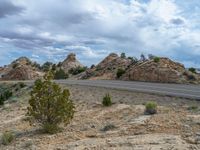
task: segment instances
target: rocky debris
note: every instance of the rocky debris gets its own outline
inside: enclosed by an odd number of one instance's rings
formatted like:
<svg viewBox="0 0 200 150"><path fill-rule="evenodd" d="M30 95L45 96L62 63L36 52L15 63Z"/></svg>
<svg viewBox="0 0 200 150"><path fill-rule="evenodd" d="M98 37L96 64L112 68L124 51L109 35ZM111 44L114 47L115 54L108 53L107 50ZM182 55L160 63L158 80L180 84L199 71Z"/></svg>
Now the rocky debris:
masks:
<svg viewBox="0 0 200 150"><path fill-rule="evenodd" d="M61 64L61 67L67 74L71 68L72 69L79 67L85 67L76 59L76 55L74 53L70 53L67 57Z"/></svg>
<svg viewBox="0 0 200 150"><path fill-rule="evenodd" d="M122 69L126 70L127 66L128 68L130 64L131 66L132 61L130 59L124 58L119 57L117 54L113 53L111 53L102 61L96 66L91 69L89 69L85 72L79 76L79 79L89 79L116 79L116 74L118 69Z"/></svg>
<svg viewBox="0 0 200 150"><path fill-rule="evenodd" d="M126 72L121 79L126 80L145 81L152 82L179 83L188 83L193 82L191 83L199 82L199 80L198 76L190 72L187 72L184 66L184 65L181 64L173 61L167 58L160 58L159 62L155 62L154 60L149 60L142 62L140 62L136 64L131 66Z"/></svg>

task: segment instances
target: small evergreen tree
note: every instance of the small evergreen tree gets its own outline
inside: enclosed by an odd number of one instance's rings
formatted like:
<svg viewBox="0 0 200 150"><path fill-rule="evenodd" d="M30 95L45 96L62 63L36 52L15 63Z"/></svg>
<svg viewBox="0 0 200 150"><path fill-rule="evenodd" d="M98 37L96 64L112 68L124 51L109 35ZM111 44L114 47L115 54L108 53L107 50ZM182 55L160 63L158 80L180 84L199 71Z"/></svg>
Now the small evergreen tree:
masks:
<svg viewBox="0 0 200 150"><path fill-rule="evenodd" d="M44 63L41 67L42 70L46 72L50 71L51 67L53 64L52 62L48 62L48 61Z"/></svg>
<svg viewBox="0 0 200 150"><path fill-rule="evenodd" d="M62 90L60 86L54 82L51 81L53 77L54 76L50 73L49 73L45 75L44 80L38 79L40 80L36 80L32 91L31 92L31 97L29 100L29 104L28 111L27 115L33 118L34 122L35 121L41 125L46 133L53 133L57 132L59 128L59 124L62 123L69 124L72 119L74 114L74 110L75 108L73 103L69 98L70 95L69 90L66 89Z"/></svg>
<svg viewBox="0 0 200 150"><path fill-rule="evenodd" d="M196 69L192 67L187 70L191 71L189 72L196 73Z"/></svg>
<svg viewBox="0 0 200 150"><path fill-rule="evenodd" d="M126 58L126 54L124 52L120 54L122 55L120 57L124 59Z"/></svg>
<svg viewBox="0 0 200 150"><path fill-rule="evenodd" d="M146 61L146 58L144 54L141 54L140 59L140 61Z"/></svg>
<svg viewBox="0 0 200 150"><path fill-rule="evenodd" d="M0 105L4 105L4 103L5 99L3 95L1 93L0 98Z"/></svg>
<svg viewBox="0 0 200 150"><path fill-rule="evenodd" d="M158 63L160 60L160 58L158 57L154 57L153 60L154 62Z"/></svg>
<svg viewBox="0 0 200 150"><path fill-rule="evenodd" d="M117 70L117 75L116 73L118 79L119 78L125 73L125 70L120 68Z"/></svg>
<svg viewBox="0 0 200 150"><path fill-rule="evenodd" d="M54 79L59 79L57 80L62 79L67 79L68 78L68 74L64 72L64 70L63 69L59 69L59 70L55 72L54 77Z"/></svg>
<svg viewBox="0 0 200 150"><path fill-rule="evenodd" d="M106 94L103 98L102 104L104 104L102 105L107 107L112 105L112 103L111 96L108 94Z"/></svg>

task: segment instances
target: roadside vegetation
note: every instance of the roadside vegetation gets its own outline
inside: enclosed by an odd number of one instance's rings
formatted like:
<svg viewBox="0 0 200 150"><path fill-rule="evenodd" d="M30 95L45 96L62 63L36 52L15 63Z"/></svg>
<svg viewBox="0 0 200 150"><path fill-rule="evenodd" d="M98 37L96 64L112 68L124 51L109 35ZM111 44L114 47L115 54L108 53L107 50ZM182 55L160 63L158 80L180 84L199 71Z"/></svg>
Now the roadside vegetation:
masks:
<svg viewBox="0 0 200 150"><path fill-rule="evenodd" d="M145 114L147 114L152 115L157 113L157 103L152 101L148 102L147 102L145 106L146 110L145 108Z"/></svg>
<svg viewBox="0 0 200 150"><path fill-rule="evenodd" d="M102 104L104 104L102 105L107 107L112 105L112 99L109 93L107 93L103 98Z"/></svg>
<svg viewBox="0 0 200 150"><path fill-rule="evenodd" d="M69 70L69 74L76 75L81 73L85 71L86 71L87 67L82 67L78 66L80 67L73 68Z"/></svg>
<svg viewBox="0 0 200 150"><path fill-rule="evenodd" d="M117 75L116 73L117 78L120 78L126 71L123 69L119 68L117 71Z"/></svg>
<svg viewBox="0 0 200 150"><path fill-rule="evenodd" d="M64 70L60 68L59 70L55 71L54 75L54 79L58 79L56 80L62 79L66 79L70 76L68 74L64 72Z"/></svg>
<svg viewBox="0 0 200 150"><path fill-rule="evenodd" d="M59 85L54 82L50 81L53 79L53 74L49 73L45 75L43 80L40 79L35 81L35 83L32 91L31 92L31 98L29 99L29 103L27 115L28 116L30 117L30 123L35 122L39 124L42 128L45 133L53 134L54 133L58 132L60 129L59 125L62 123L66 124L65 125L69 124L72 119L74 115L75 107L73 103L69 98L70 94L68 89L66 89L62 90L62 89Z"/></svg>

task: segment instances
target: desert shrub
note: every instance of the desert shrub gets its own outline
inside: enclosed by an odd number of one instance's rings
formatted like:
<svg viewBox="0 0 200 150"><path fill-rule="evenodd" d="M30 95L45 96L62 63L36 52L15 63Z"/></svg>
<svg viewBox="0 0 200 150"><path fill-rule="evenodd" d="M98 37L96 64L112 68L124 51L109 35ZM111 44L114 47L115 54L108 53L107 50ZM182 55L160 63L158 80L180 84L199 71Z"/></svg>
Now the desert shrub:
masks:
<svg viewBox="0 0 200 150"><path fill-rule="evenodd" d="M29 103L27 115L28 116L30 117L41 126L46 133L55 133L59 128L59 124L64 123L67 125L71 120L73 117L75 108L73 103L69 98L70 95L69 90L66 89L62 90L60 86L54 82L51 81L53 77L54 76L50 73L49 73L45 75L43 80L40 79L35 81L34 87L33 88L31 92L31 98L29 99Z"/></svg>
<svg viewBox="0 0 200 150"><path fill-rule="evenodd" d="M61 67L62 66L62 62L59 62L57 65L57 67Z"/></svg>
<svg viewBox="0 0 200 150"><path fill-rule="evenodd" d="M91 69L95 68L95 65L93 63L90 68Z"/></svg>
<svg viewBox="0 0 200 150"><path fill-rule="evenodd" d="M22 82L19 82L20 89L21 88L27 87L26 86L26 84Z"/></svg>
<svg viewBox="0 0 200 150"><path fill-rule="evenodd" d="M125 70L120 68L120 69L117 70L117 75L116 73L118 79L119 78L125 73Z"/></svg>
<svg viewBox="0 0 200 150"><path fill-rule="evenodd" d="M68 74L64 72L64 70L63 69L59 69L59 70L55 72L54 77L54 79L67 79L68 78Z"/></svg>
<svg viewBox="0 0 200 150"><path fill-rule="evenodd" d="M1 93L0 98L0 105L4 105L4 103L5 99L3 95Z"/></svg>
<svg viewBox="0 0 200 150"><path fill-rule="evenodd" d="M0 98L0 105L4 105L4 101L8 100L11 96L12 97L13 94L12 91L8 90L4 90L6 91L1 91Z"/></svg>
<svg viewBox="0 0 200 150"><path fill-rule="evenodd" d="M18 63L14 63L12 67L14 69L18 67Z"/></svg>
<svg viewBox="0 0 200 150"><path fill-rule="evenodd" d="M7 145L11 143L14 139L15 137L13 133L9 131L5 132L4 132L1 138L1 140L3 145Z"/></svg>
<svg viewBox="0 0 200 150"><path fill-rule="evenodd" d="M120 57L124 59L126 58L126 54L125 53L121 53Z"/></svg>
<svg viewBox="0 0 200 150"><path fill-rule="evenodd" d="M95 71L99 71L102 70L101 66L97 65Z"/></svg>
<svg viewBox="0 0 200 150"><path fill-rule="evenodd" d="M160 60L160 58L159 57L155 57L153 58L154 62L158 63Z"/></svg>
<svg viewBox="0 0 200 150"><path fill-rule="evenodd" d="M155 102L147 102L145 106L146 108L145 113L148 114L156 114L157 112L157 103Z"/></svg>
<svg viewBox="0 0 200 150"><path fill-rule="evenodd" d="M193 81L197 79L195 77L192 73L191 75L187 75L188 80L192 80Z"/></svg>
<svg viewBox="0 0 200 150"><path fill-rule="evenodd" d="M104 132L112 130L116 128L116 126L112 124L109 124L105 126L100 130L103 131L104 131Z"/></svg>
<svg viewBox="0 0 200 150"><path fill-rule="evenodd" d="M56 71L56 64L53 64L51 68L52 71Z"/></svg>
<svg viewBox="0 0 200 150"><path fill-rule="evenodd" d="M42 70L46 72L47 72L52 68L50 67L54 64L52 62L48 62L48 61L44 63L41 67Z"/></svg>
<svg viewBox="0 0 200 150"><path fill-rule="evenodd" d="M198 110L198 106L194 105L190 106L187 108L187 109L191 111L197 111Z"/></svg>
<svg viewBox="0 0 200 150"><path fill-rule="evenodd" d="M127 58L133 62L131 63L137 63L138 61L139 60L135 57L129 57Z"/></svg>
<svg viewBox="0 0 200 150"><path fill-rule="evenodd" d="M87 67L82 67L78 66L80 67L73 68L69 70L69 73L73 75L76 75L81 73L85 71L86 71Z"/></svg>
<svg viewBox="0 0 200 150"><path fill-rule="evenodd" d="M112 104L111 96L108 94L106 94L103 98L102 104L104 105L102 106L111 106Z"/></svg>
<svg viewBox="0 0 200 150"><path fill-rule="evenodd" d="M196 69L192 67L187 70L191 71L189 72L196 73Z"/></svg>
<svg viewBox="0 0 200 150"><path fill-rule="evenodd" d="M32 64L32 68L33 67L40 69L41 69L40 63L39 65L37 62L33 62Z"/></svg>
<svg viewBox="0 0 200 150"><path fill-rule="evenodd" d="M12 91L8 90L6 90L3 94L3 95L5 99L6 100L10 98L10 96L11 98L13 94Z"/></svg>

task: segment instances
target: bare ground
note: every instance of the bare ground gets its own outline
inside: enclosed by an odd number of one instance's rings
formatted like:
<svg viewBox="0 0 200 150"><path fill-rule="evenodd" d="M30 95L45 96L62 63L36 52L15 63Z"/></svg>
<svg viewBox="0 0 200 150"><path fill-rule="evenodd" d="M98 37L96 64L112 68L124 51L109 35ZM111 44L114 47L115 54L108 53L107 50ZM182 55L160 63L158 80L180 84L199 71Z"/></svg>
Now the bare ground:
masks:
<svg viewBox="0 0 200 150"><path fill-rule="evenodd" d="M196 150L200 149L200 112L198 109L192 110L187 110L193 106L198 106L200 109L200 102L193 100L171 97L154 95L134 92L115 90L103 88L76 86L63 86L70 89L72 99L76 105L76 111L74 119L68 126L64 127L62 132L52 135L42 134L37 125L30 126L25 117L28 97L26 90L22 93L17 102L5 104L5 106L0 108L0 116L1 120L0 125L0 133L10 130L15 132L17 136L14 142L13 142L7 146L0 145L0 149L5 150L22 150L26 149L39 150L101 150L162 150L188 150ZM158 110L158 114L152 116L144 115L144 103L148 101L156 101L159 105ZM114 104L110 107L102 107L101 102L103 97L106 93L110 93Z"/></svg>

